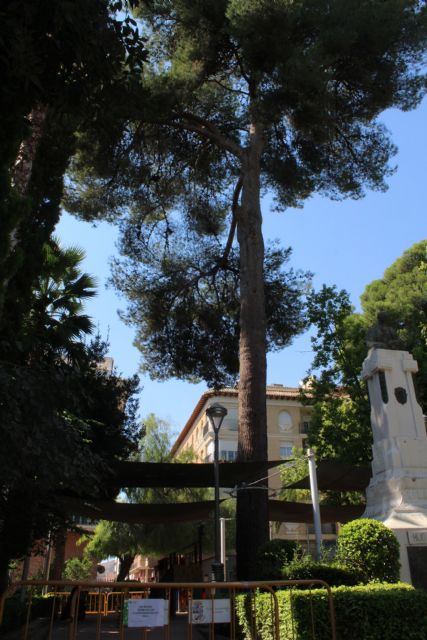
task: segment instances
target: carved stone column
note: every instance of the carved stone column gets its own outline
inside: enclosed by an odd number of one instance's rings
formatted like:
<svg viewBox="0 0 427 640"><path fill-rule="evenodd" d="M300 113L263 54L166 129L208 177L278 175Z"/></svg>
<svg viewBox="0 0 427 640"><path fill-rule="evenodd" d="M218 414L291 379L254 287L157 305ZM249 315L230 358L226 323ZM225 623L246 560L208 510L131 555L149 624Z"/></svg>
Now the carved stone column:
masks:
<svg viewBox="0 0 427 640"><path fill-rule="evenodd" d="M362 376L367 380L371 406L371 421L373 433L373 444L372 479L367 490L367 505L364 517L377 519L393 530L399 540L401 551L401 580L427 585L427 437L423 414L416 398L412 376L419 368L411 354L406 351L372 348L363 364ZM425 579L421 575L425 563Z"/></svg>

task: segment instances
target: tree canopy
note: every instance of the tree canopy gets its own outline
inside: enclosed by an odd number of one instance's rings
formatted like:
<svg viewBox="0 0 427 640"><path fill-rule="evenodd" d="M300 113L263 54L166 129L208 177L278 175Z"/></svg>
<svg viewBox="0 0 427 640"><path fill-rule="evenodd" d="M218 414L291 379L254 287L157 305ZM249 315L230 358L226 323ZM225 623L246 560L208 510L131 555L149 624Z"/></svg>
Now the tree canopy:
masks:
<svg viewBox="0 0 427 640"><path fill-rule="evenodd" d="M75 148L75 131L85 121L96 121L131 80L131 69L140 68L143 57L143 43L129 14L123 14L119 21L115 12L124 6L120 1L98 0L57 0L7 0L0 8L0 69L2 80L2 92L0 98L0 112L2 120L0 139L0 319L4 310L15 309L15 322L19 320L19 308L26 302L41 261L40 253L59 218L59 205L62 194L64 173ZM7 326L7 318L0 326Z"/></svg>
<svg viewBox="0 0 427 640"><path fill-rule="evenodd" d="M419 401L425 413L427 413L427 240L423 240L411 247L385 271L383 277L370 283L366 288L361 297L362 308L368 325L375 325L380 312L386 313L388 323L395 331L403 347L411 353L417 361L419 366L419 372L414 378Z"/></svg>

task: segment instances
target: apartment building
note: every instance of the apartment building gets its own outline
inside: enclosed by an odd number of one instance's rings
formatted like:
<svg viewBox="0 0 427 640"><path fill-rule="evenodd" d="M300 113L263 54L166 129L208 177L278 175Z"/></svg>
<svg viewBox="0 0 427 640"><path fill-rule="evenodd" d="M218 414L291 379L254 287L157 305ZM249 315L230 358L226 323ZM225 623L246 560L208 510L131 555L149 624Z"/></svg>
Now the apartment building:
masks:
<svg viewBox="0 0 427 640"><path fill-rule="evenodd" d="M219 456L222 461L234 461L237 455L238 419L238 391L233 388L205 392L200 398L174 444L172 450L174 456L190 448L195 452L198 462L212 462L214 454L214 434L205 411L212 403L219 403L227 409L227 414L222 424L219 434ZM268 460L291 459L293 447L302 448L310 426L312 408L301 403L300 389L277 384L273 384L266 387L267 414ZM311 525L289 522L277 528L272 527L272 537L279 537L297 540L305 547L314 548L314 531ZM274 468L269 471L269 487L272 494L281 487L280 471ZM327 523L322 525L323 541L327 544L335 540L336 525Z"/></svg>
<svg viewBox="0 0 427 640"><path fill-rule="evenodd" d="M172 449L172 454L177 455L190 447L195 453L199 462L212 462L214 453L214 434L206 414L207 407L214 403L219 403L227 409L227 414L222 424L219 436L219 450L220 460L231 461L236 460L237 452L238 406L238 390L233 388L226 388L221 390L205 392L200 398L187 422L178 437ZM287 387L279 384L267 385L267 415L268 459L273 460L285 459L291 457L293 447L302 447L310 425L311 408L302 404L300 397L300 389ZM280 483L272 478L269 485L275 488Z"/></svg>

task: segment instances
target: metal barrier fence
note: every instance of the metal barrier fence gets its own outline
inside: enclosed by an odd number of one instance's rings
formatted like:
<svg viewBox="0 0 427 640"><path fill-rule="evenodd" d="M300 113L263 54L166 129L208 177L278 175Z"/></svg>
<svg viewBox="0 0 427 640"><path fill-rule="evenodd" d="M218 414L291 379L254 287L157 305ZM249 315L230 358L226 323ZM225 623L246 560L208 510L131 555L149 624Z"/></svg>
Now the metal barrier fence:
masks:
<svg viewBox="0 0 427 640"><path fill-rule="evenodd" d="M16 609L9 604L20 600L20 590L25 589L26 600L25 608L19 612L19 622L11 632L13 640L93 640L115 640L110 636L116 636L118 640L206 640L218 638L233 640L300 640L302 632L304 639L336 640L334 606L330 588L324 581L316 580L262 582L190 583L141 583L135 591L136 584L120 583L45 581L31 581L13 583L0 600L0 630L4 631L6 640L12 624L8 611ZM295 606L295 593L305 589L304 606L304 630L300 632L301 610L297 621ZM323 591L327 605L320 617L316 612L316 601L319 597L319 589ZM46 586L51 589L35 605L34 594L46 591ZM280 604L278 596L279 591L285 591L286 605ZM240 612L240 624L238 617L237 608Z"/></svg>

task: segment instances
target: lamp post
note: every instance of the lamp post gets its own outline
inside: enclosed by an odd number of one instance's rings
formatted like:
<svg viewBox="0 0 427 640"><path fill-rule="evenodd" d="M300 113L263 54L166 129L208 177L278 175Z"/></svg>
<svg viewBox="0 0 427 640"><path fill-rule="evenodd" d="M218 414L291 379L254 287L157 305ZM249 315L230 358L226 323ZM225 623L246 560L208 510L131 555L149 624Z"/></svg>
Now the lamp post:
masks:
<svg viewBox="0 0 427 640"><path fill-rule="evenodd" d="M308 465L309 469L310 487L313 509L313 516L315 533L316 549L316 560L320 561L321 551L321 525L319 499L316 466L314 453L310 447L307 451Z"/></svg>
<svg viewBox="0 0 427 640"><path fill-rule="evenodd" d="M226 408L216 403L209 406L206 411L210 423L214 432L214 476L215 498L215 516L214 529L215 551L215 558L212 567L213 580L217 582L224 581L224 567L220 560L220 537L219 533L220 525L219 502L219 431L224 418L228 413Z"/></svg>

